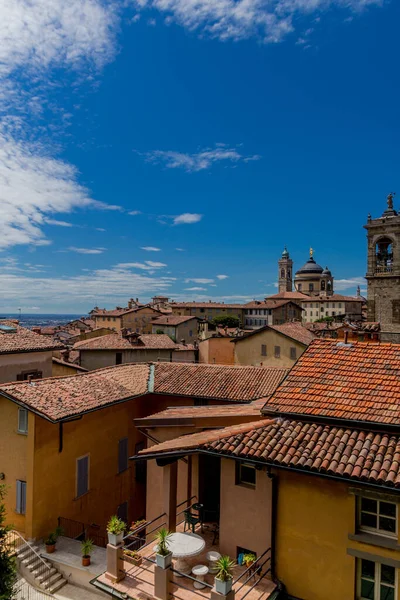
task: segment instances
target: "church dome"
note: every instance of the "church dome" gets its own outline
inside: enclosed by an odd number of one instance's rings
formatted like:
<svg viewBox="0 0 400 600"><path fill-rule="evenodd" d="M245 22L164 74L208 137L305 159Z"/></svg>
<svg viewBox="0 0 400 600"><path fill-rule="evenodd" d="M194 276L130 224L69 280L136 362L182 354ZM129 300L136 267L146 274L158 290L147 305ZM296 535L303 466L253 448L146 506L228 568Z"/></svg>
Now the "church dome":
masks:
<svg viewBox="0 0 400 600"><path fill-rule="evenodd" d="M322 274L323 272L323 268L315 262L314 258L311 256L308 261L304 264L302 268L297 271L295 275L299 275L318 274Z"/></svg>
<svg viewBox="0 0 400 600"><path fill-rule="evenodd" d="M332 275L330 269L329 271L328 267L324 267L326 268L324 270L323 268L322 275L330 276Z"/></svg>
<svg viewBox="0 0 400 600"><path fill-rule="evenodd" d="M285 245L283 252L282 253L282 258L289 258L289 253Z"/></svg>

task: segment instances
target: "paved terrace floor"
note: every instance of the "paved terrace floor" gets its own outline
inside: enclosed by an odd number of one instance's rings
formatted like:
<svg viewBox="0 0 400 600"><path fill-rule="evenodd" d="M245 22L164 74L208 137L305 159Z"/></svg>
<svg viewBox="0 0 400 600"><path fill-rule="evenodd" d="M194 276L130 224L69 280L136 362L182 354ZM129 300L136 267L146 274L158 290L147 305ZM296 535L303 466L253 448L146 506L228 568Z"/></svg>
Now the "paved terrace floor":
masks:
<svg viewBox="0 0 400 600"><path fill-rule="evenodd" d="M96 580L101 584L105 585L136 600L153 600L154 582L154 564L144 559L141 567L136 567L129 563L124 563L126 578L114 585L103 574ZM180 585L172 584L172 598L179 600L209 600L211 591L209 587L198 590L193 589L193 580L183 577L178 577L174 573L173 581ZM251 592L248 591L257 580L258 576L256 575L235 594L236 600L242 600L246 594L246 600L267 600L275 589L275 584L265 576ZM218 543L212 546L213 533L205 528L202 534L199 525L196 529L196 533L205 539L206 543L204 552L186 561L193 567L198 564L209 565L205 555L211 550L219 551ZM152 543L140 552L143 556L148 556L155 559ZM246 568L237 566L234 570L234 580L238 577ZM214 580L214 574L208 574L205 578L206 582L213 586ZM233 588L237 590L249 575L246 574ZM177 526L177 531L183 531L183 525ZM270 566L268 562L263 571ZM182 589L180 584L189 589Z"/></svg>

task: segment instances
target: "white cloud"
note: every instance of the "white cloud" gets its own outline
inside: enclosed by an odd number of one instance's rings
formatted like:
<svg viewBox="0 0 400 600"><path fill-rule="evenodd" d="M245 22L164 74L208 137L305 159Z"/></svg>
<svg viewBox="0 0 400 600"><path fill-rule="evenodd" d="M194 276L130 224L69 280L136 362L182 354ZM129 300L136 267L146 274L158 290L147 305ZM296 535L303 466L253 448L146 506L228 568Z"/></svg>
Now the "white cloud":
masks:
<svg viewBox="0 0 400 600"><path fill-rule="evenodd" d="M230 276L226 275L220 274L222 275L217 275L216 278L220 280L224 280L228 278Z"/></svg>
<svg viewBox="0 0 400 600"><path fill-rule="evenodd" d="M194 213L184 213L182 214L174 217L173 220L173 225L187 224L191 224L199 222L202 219L203 215Z"/></svg>
<svg viewBox="0 0 400 600"><path fill-rule="evenodd" d="M129 211L128 214L132 216L136 216L142 214L141 211L137 210L133 210L135 211Z"/></svg>
<svg viewBox="0 0 400 600"><path fill-rule="evenodd" d="M54 67L67 67L76 69L80 68L83 62L89 62L100 68L114 56L115 48L115 28L118 21L114 3L94 0L13 0L0 3L0 75L6 76L21 68L39 72Z"/></svg>
<svg viewBox="0 0 400 600"><path fill-rule="evenodd" d="M65 221L53 219L48 219L45 219L45 223L49 225L52 225L64 227L72 227L74 226L70 223Z"/></svg>
<svg viewBox="0 0 400 600"><path fill-rule="evenodd" d="M366 282L365 277L359 276L360 277L355 277L347 279L334 279L334 288L335 292L349 289L353 288L357 288L358 284L359 285L364 287Z"/></svg>
<svg viewBox="0 0 400 600"><path fill-rule="evenodd" d="M191 282L201 284L210 284L214 283L214 280L212 279L200 278L187 278L189 279L185 279L185 283L189 283Z"/></svg>
<svg viewBox="0 0 400 600"><path fill-rule="evenodd" d="M132 268L144 270L151 272L152 270L154 273L154 269L162 268L168 266L164 263L151 261L146 261L143 263L138 262L120 263L115 266L118 268L127 269Z"/></svg>
<svg viewBox="0 0 400 600"><path fill-rule="evenodd" d="M294 31L296 20L303 16L314 16L333 8L337 8L356 13L369 6L375 5L379 6L383 4L383 0L134 0L137 9L156 9L165 14L170 22L174 21L190 31L196 31L201 35L205 35L222 40L238 40L255 37L264 43L274 43L282 41L288 34Z"/></svg>
<svg viewBox="0 0 400 600"><path fill-rule="evenodd" d="M145 247L141 247L142 250L150 252L157 252L161 251L161 249L157 247L147 246Z"/></svg>
<svg viewBox="0 0 400 600"><path fill-rule="evenodd" d="M68 248L69 251L81 254L92 255L102 254L103 253L105 249L103 248L82 248L72 246Z"/></svg>
<svg viewBox="0 0 400 600"><path fill-rule="evenodd" d="M118 206L105 204L92 199L86 189L77 182L78 172L72 165L44 154L42 148L36 144L29 144L16 140L12 135L5 133L0 124L0 205L1 209L0 232L0 250L18 244L46 245L50 243L45 237L42 228L46 222L59 225L64 222L58 222L50 216L59 213L69 213L79 208L87 208L119 210Z"/></svg>
<svg viewBox="0 0 400 600"><path fill-rule="evenodd" d="M241 154L236 148L230 148L219 143L215 149L208 148L204 149L199 152L190 154L171 150L167 151L156 150L145 154L147 161L155 163L162 163L168 168L181 168L188 172L195 172L210 168L215 163L223 161L227 161L235 164L241 161L246 162L261 159L259 155L246 156Z"/></svg>
<svg viewBox="0 0 400 600"><path fill-rule="evenodd" d="M206 291L207 288L201 287L191 287L189 288L185 288L185 290L190 291Z"/></svg>
<svg viewBox="0 0 400 600"><path fill-rule="evenodd" d="M175 248L176 251L183 252L186 250L182 248Z"/></svg>

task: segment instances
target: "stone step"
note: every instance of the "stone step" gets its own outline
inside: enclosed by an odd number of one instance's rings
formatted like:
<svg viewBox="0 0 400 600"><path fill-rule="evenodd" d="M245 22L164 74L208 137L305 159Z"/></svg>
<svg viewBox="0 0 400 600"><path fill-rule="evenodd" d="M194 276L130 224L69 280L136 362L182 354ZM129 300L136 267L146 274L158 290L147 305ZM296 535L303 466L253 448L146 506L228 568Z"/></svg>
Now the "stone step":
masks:
<svg viewBox="0 0 400 600"><path fill-rule="evenodd" d="M22 564L26 567L31 571L35 569L37 565L37 564L41 563L40 558L33 552L32 552L28 554L26 558L22 559Z"/></svg>
<svg viewBox="0 0 400 600"><path fill-rule="evenodd" d="M63 579L63 576L58 571L54 574L53 574L43 582L42 587L47 590L51 589L58 582L62 579Z"/></svg>
<svg viewBox="0 0 400 600"><path fill-rule="evenodd" d="M57 569L53 567L49 569L44 571L45 572L40 572L40 574L38 574L39 568L36 573L36 575L34 571L32 573L39 583L42 583L56 573L57 573Z"/></svg>
<svg viewBox="0 0 400 600"><path fill-rule="evenodd" d="M51 594L54 594L67 584L67 581L63 578L60 580L59 580L57 584L56 584L48 590Z"/></svg>

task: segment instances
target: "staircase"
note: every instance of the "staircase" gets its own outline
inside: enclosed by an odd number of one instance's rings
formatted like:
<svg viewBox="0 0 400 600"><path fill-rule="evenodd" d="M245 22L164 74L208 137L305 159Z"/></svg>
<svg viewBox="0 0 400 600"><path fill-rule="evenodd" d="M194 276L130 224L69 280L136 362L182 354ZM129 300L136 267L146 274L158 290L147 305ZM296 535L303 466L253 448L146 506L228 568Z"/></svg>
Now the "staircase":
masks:
<svg viewBox="0 0 400 600"><path fill-rule="evenodd" d="M40 588L51 594L53 594L62 588L67 582L59 571L47 560L41 557L39 547L26 541L17 531L10 531L8 540L9 546L17 558L20 572L25 569L30 573L36 584Z"/></svg>

